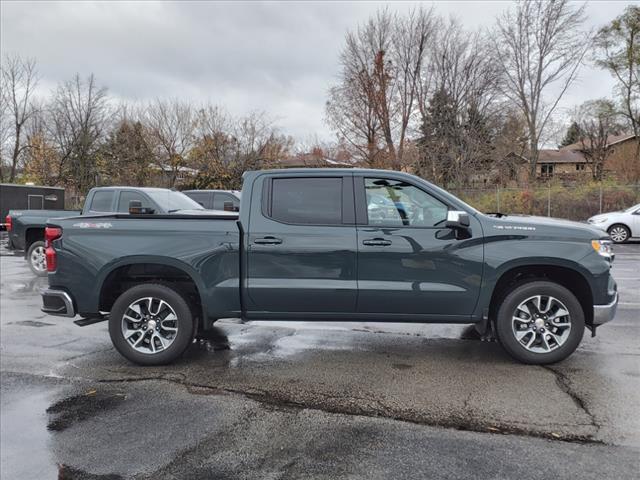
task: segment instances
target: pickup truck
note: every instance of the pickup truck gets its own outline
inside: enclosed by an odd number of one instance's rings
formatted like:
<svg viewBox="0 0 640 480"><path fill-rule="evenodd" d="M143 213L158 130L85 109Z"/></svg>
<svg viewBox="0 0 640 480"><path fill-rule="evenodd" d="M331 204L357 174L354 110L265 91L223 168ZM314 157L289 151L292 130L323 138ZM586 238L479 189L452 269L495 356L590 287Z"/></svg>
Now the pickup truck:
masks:
<svg viewBox="0 0 640 480"><path fill-rule="evenodd" d="M8 234L8 245L9 249L24 250L26 259L33 273L39 276L46 276L45 245L45 239L44 235L47 218L85 216L108 213L124 213L128 212L130 201L140 201L142 207L153 213L164 214L183 210L200 211L203 207L180 193L171 190L158 188L122 187L97 187L90 190L86 198L82 211L62 210L11 210L5 218Z"/></svg>
<svg viewBox="0 0 640 480"><path fill-rule="evenodd" d="M106 319L114 347L131 362L144 365L166 364L178 358L200 332L211 328L217 319L233 317L250 320L405 322L474 324L480 335L496 337L507 352L522 363L545 364L560 361L577 349L586 327L594 333L597 327L613 318L618 300L617 286L609 271L614 257L607 233L584 224L546 218L485 215L438 187L418 177L395 171L355 169L295 169L245 172L240 213L223 216L108 215L48 221L46 255L49 287L42 292L44 313L81 318L80 325Z"/></svg>

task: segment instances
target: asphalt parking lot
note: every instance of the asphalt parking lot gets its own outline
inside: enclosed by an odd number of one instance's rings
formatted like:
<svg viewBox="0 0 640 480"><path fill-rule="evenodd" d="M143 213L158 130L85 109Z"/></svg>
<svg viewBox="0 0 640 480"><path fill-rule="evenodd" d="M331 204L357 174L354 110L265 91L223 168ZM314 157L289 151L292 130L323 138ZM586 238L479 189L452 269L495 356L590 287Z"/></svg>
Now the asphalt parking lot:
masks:
<svg viewBox="0 0 640 480"><path fill-rule="evenodd" d="M516 364L494 343L477 341L462 327L427 325L277 323L241 323L232 319L219 322L219 331L208 340L195 343L180 362L167 367L140 368L127 363L111 346L105 322L78 328L71 320L42 315L38 291L47 281L33 276L22 258L4 252L0 258L1 472L2 479L68 479L353 478L638 478L640 461L640 242L617 247L613 271L622 299L616 319L591 338L587 332L579 349L566 361L546 368Z"/></svg>

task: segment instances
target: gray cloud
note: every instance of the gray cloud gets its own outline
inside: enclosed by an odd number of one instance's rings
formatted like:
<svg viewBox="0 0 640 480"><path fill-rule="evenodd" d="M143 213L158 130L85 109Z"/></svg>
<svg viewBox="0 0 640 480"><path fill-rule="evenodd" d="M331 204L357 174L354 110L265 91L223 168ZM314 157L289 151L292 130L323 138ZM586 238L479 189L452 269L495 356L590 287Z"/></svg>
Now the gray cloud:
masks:
<svg viewBox="0 0 640 480"><path fill-rule="evenodd" d="M364 20L384 4L363 2L343 3L315 2L293 3L185 2L115 2L83 3L74 1L57 3L2 2L1 38L2 52L13 52L36 58L43 78L42 87L47 88L70 78L77 72L84 75L93 72L115 97L130 100L145 100L157 97L180 97L195 101L211 101L238 115L253 110L264 110L276 118L284 131L302 139L315 134L328 139L331 135L323 121L326 92L338 73L338 57L346 31ZM503 2L440 2L435 4L436 11L444 16L457 15L469 28L480 28L492 25L494 16L508 6ZM586 66L582 71L581 80L569 93L562 107L611 93L614 81L604 72ZM626 7L627 2L593 2L588 5L589 23L595 29L618 15ZM392 3L389 8L405 12L412 7L412 3Z"/></svg>

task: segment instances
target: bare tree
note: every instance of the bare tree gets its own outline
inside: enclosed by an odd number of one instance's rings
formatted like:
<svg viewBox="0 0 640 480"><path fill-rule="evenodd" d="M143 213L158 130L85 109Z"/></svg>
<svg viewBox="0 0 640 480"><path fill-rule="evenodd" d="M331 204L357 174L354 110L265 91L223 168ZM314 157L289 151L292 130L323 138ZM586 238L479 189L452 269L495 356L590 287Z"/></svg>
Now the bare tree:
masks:
<svg viewBox="0 0 640 480"><path fill-rule="evenodd" d="M57 170L60 176L59 182L74 187L79 194L83 194L98 182L100 148L112 116L107 99L106 89L98 86L95 78L92 74L84 80L77 74L72 80L59 85L56 90L50 107L48 125L51 139L58 151L59 163Z"/></svg>
<svg viewBox="0 0 640 480"><path fill-rule="evenodd" d="M339 140L346 142L354 154L360 161L369 166L383 166L377 161L382 157L379 143L380 125L375 111L363 89L356 86L345 84L331 87L329 94L329 98L326 104L326 115L329 126L337 133Z"/></svg>
<svg viewBox="0 0 640 480"><path fill-rule="evenodd" d="M417 8L404 17L390 13L388 9L380 10L356 31L347 33L345 46L340 57L342 71L339 84L330 90L330 99L327 105L327 114L330 124L340 136L356 147L369 162L378 161L383 145L386 160L391 167L398 169L402 167L408 132L418 107L422 78L423 64L436 21L432 10Z"/></svg>
<svg viewBox="0 0 640 480"><path fill-rule="evenodd" d="M18 56L6 56L2 63L1 75L2 105L0 113L2 114L2 143L0 149L4 150L5 143L12 144L8 155L9 165L8 181L14 181L21 156L28 146L25 136L26 125L36 112L32 103L34 92L38 82L38 76L35 59L23 59ZM4 153L0 163L0 179L3 179Z"/></svg>
<svg viewBox="0 0 640 480"><path fill-rule="evenodd" d="M151 136L154 141L159 160L157 166L164 172L168 173L168 187L174 187L181 169L186 166L186 156L193 144L194 138L195 120L193 108L190 104L175 100L167 101L159 99L148 105L146 116L146 122L150 130Z"/></svg>
<svg viewBox="0 0 640 480"><path fill-rule="evenodd" d="M543 0L524 0L516 5L515 11L509 10L498 18L494 40L494 46L504 77L503 93L521 110L526 120L529 133L529 149L530 177L535 178L536 165L538 160L540 140L553 113L564 94L576 77L578 69L591 42L590 35L581 30L584 20L584 6L575 9L568 0L547 1Z"/></svg>
<svg viewBox="0 0 640 480"><path fill-rule="evenodd" d="M640 135L640 7L633 5L626 8L623 14L601 29L595 39L595 44L597 48L596 59L597 64L611 73L617 81L617 91L620 101L620 111L636 136ZM636 150L636 161L640 161L640 142Z"/></svg>
<svg viewBox="0 0 640 480"><path fill-rule="evenodd" d="M493 149L493 138L501 120L502 106L499 97L499 71L487 41L481 34L469 32L455 19L439 28L434 40L434 46L429 55L429 82L434 91L430 96L421 98L422 136L419 142L421 153L416 169L419 173L442 182L458 186L466 184L473 179L471 172L488 167Z"/></svg>
<svg viewBox="0 0 640 480"><path fill-rule="evenodd" d="M580 140L581 150L587 160L592 172L592 178L597 181L602 180L607 159L611 152L609 145L610 137L621 132L620 116L617 112L615 104L609 99L600 99L586 102L578 108L575 114L575 119L580 131Z"/></svg>
<svg viewBox="0 0 640 480"><path fill-rule="evenodd" d="M25 150L24 157L24 175L26 179L44 185L54 185L59 182L60 178L58 153L49 135L47 121L48 121L46 104L41 104L34 107L36 112L32 117L27 125L26 134L26 141L28 146Z"/></svg>
<svg viewBox="0 0 640 480"><path fill-rule="evenodd" d="M292 145L292 139L279 134L271 118L262 112L254 112L242 117L233 117L218 107L208 105L198 110L195 140L188 158L191 165L198 168L199 173L194 185L198 188L240 188L242 181L242 174L247 170L277 166L277 161L287 156Z"/></svg>

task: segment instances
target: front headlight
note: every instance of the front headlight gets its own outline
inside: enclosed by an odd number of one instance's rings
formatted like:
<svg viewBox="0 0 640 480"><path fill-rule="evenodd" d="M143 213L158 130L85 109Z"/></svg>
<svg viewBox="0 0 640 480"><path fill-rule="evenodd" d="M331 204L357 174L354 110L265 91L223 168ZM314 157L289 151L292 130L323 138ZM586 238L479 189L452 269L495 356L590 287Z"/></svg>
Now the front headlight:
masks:
<svg viewBox="0 0 640 480"><path fill-rule="evenodd" d="M609 219L606 217L603 217L599 218L593 218L588 221L591 223L603 223L607 221Z"/></svg>
<svg viewBox="0 0 640 480"><path fill-rule="evenodd" d="M591 243L593 249L600 255L607 258L611 258L613 254L612 246L612 242L609 240L592 240Z"/></svg>

